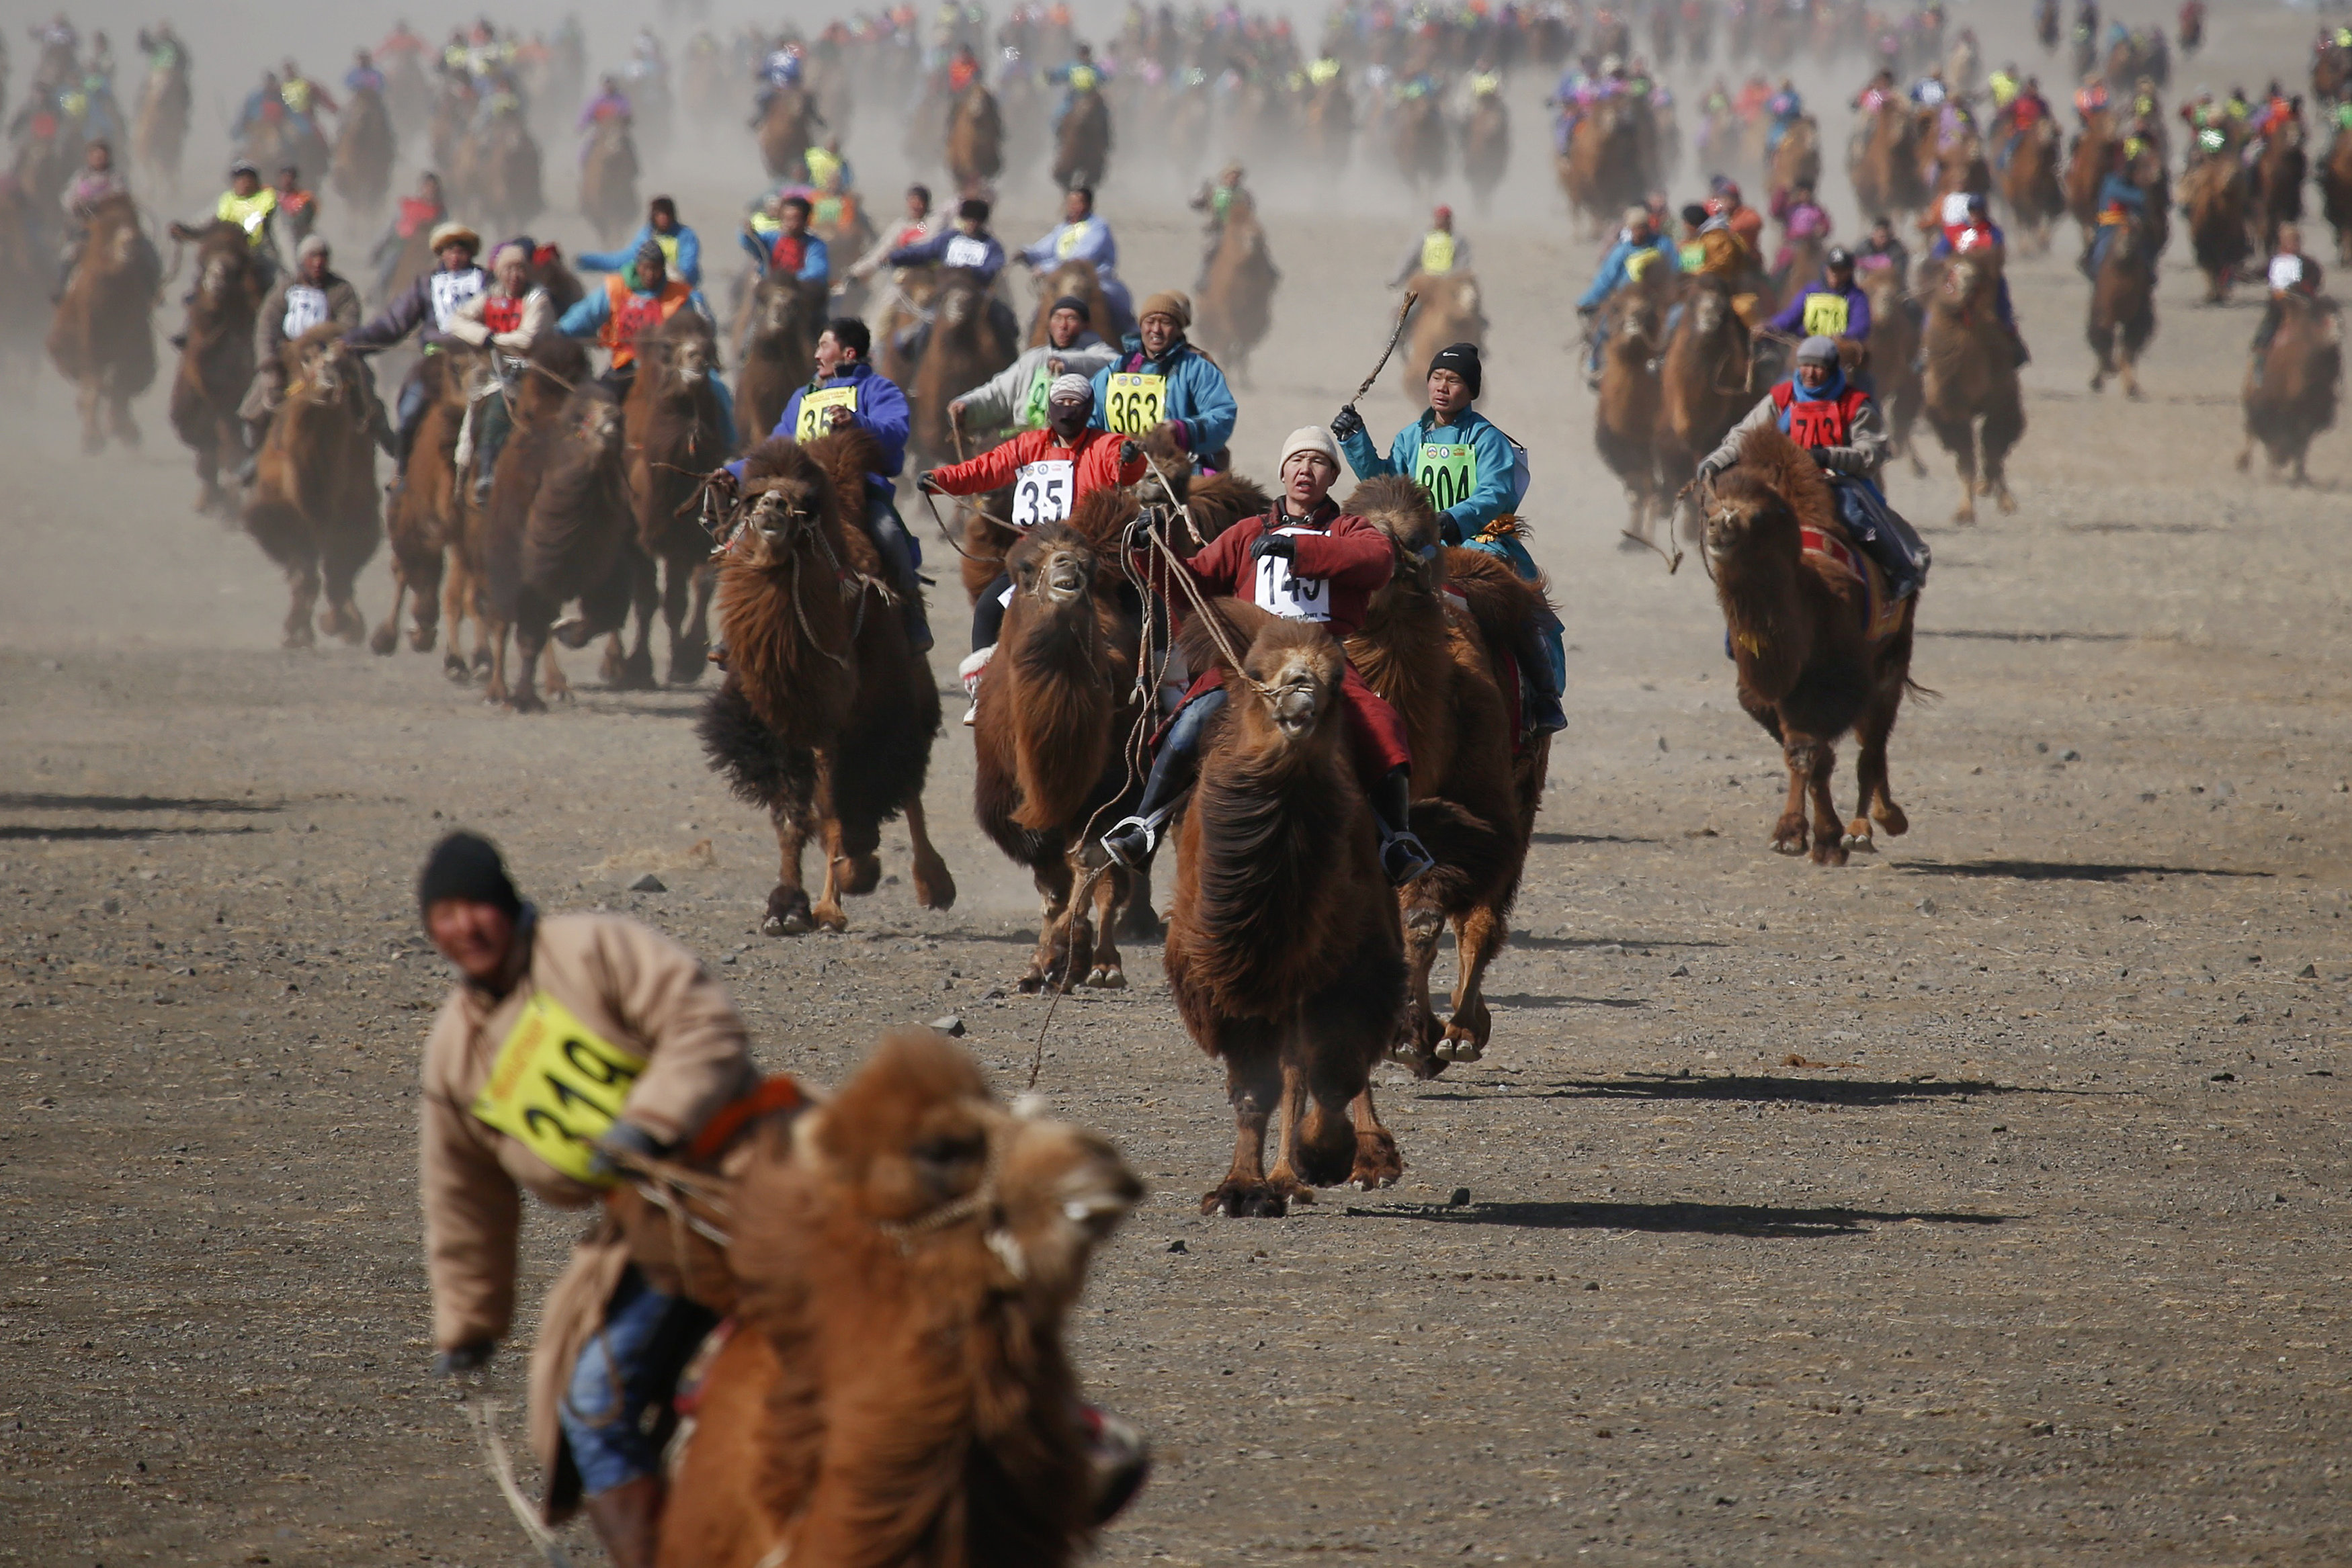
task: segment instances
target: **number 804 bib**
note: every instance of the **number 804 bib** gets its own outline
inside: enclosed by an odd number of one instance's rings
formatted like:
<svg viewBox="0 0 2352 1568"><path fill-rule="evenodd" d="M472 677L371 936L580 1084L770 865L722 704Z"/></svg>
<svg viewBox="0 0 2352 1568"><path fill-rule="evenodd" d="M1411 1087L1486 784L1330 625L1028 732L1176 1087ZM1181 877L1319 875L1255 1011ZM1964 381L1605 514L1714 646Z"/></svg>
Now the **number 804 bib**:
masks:
<svg viewBox="0 0 2352 1568"><path fill-rule="evenodd" d="M618 1118L628 1092L646 1066L646 1059L604 1040L545 990L536 990L501 1047L491 1075L469 1109L479 1121L520 1141L549 1166L572 1179L593 1186L610 1186L614 1178L591 1172L594 1143Z"/></svg>
<svg viewBox="0 0 2352 1568"><path fill-rule="evenodd" d="M1413 477L1428 493L1433 507L1444 512L1467 499L1475 489L1477 477L1475 449L1467 444L1424 444L1420 446Z"/></svg>

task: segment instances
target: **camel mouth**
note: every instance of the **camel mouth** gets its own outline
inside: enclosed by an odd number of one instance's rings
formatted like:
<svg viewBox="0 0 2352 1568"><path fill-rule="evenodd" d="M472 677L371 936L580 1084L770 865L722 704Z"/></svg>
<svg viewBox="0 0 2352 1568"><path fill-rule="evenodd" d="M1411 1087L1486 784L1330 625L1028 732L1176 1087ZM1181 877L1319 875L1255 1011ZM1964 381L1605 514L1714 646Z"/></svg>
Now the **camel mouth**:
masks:
<svg viewBox="0 0 2352 1568"><path fill-rule="evenodd" d="M1311 728L1315 721L1318 707L1317 694L1310 685L1294 685L1278 689L1273 701L1272 712L1275 724L1288 737L1297 738Z"/></svg>
<svg viewBox="0 0 2352 1568"><path fill-rule="evenodd" d="M1058 601L1075 598L1086 587L1086 576L1081 563L1072 555L1057 555L1049 560L1040 579L1040 588L1046 597Z"/></svg>

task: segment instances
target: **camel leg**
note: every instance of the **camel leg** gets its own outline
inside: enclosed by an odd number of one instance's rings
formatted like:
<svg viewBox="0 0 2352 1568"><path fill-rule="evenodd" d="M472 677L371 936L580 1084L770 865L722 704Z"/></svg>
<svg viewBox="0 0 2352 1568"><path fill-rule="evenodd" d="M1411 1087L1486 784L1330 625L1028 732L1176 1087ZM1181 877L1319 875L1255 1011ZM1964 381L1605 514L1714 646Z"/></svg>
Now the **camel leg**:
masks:
<svg viewBox="0 0 2352 1568"><path fill-rule="evenodd" d="M1214 1039L1202 1042L1225 1058L1228 1073L1228 1097L1236 1116L1236 1145L1225 1180L1202 1198L1201 1212L1236 1218L1281 1218L1288 1209L1284 1197L1269 1188L1265 1169L1265 1137L1269 1118L1282 1096L1283 1082L1279 1058L1271 1032L1263 1025L1222 1019Z"/></svg>
<svg viewBox="0 0 2352 1568"><path fill-rule="evenodd" d="M519 624L515 630L516 681L506 704L515 712L524 714L544 713L546 705L535 689L535 678L541 653L546 644L544 632L526 630Z"/></svg>
<svg viewBox="0 0 2352 1568"><path fill-rule="evenodd" d="M2242 449L2235 460L2235 467L2239 472L2243 473L2249 471L2257 439L2251 430L2247 434Z"/></svg>
<svg viewBox="0 0 2352 1568"><path fill-rule="evenodd" d="M490 654L490 660L483 690L483 701L493 706L505 706L509 691L506 672L509 627L504 622L485 626L485 635Z"/></svg>
<svg viewBox="0 0 2352 1568"><path fill-rule="evenodd" d="M769 895L761 926L761 934L772 936L798 936L815 928L803 879L803 849L810 833L809 813L804 807L793 802L780 802L770 809L780 848L779 881Z"/></svg>
<svg viewBox="0 0 2352 1568"><path fill-rule="evenodd" d="M102 450L104 444L103 429L100 422L100 392L95 378L84 377L77 387L77 405L82 426L82 450L87 455L94 455Z"/></svg>
<svg viewBox="0 0 2352 1568"><path fill-rule="evenodd" d="M699 680L707 665L709 649L709 613L716 584L716 567L698 556L688 580L688 601L683 632L673 623L671 666L667 679L671 685L692 685Z"/></svg>
<svg viewBox="0 0 2352 1568"><path fill-rule="evenodd" d="M411 589L396 550L392 564L394 595L386 616L371 635L369 644L371 651L380 656L389 656L397 645L397 626L405 598Z"/></svg>
<svg viewBox="0 0 2352 1568"><path fill-rule="evenodd" d="M318 559L314 551L307 550L285 569L290 590L289 612L284 626L283 646L289 649L314 647L316 640L311 622L320 587Z"/></svg>
<svg viewBox="0 0 2352 1568"><path fill-rule="evenodd" d="M1072 869L1066 857L1058 854L1044 857L1033 868L1033 880L1040 897L1040 929L1030 966L1016 983L1023 993L1034 993L1051 986L1065 991L1070 988L1070 895L1072 889Z"/></svg>
<svg viewBox="0 0 2352 1568"><path fill-rule="evenodd" d="M1404 1166L1391 1133L1380 1122L1373 1103L1372 1090L1369 1084L1348 1107L1357 1143L1355 1160L1349 1184L1360 1190L1370 1191L1392 1186L1401 1176Z"/></svg>
<svg viewBox="0 0 2352 1568"><path fill-rule="evenodd" d="M1856 720L1858 811L1846 831L1849 849L1874 850L1870 824L1874 821L1897 838L1908 831L1907 816L1891 796L1886 747L1899 713L1904 688L1898 673L1882 689L1881 696Z"/></svg>
<svg viewBox="0 0 2352 1568"><path fill-rule="evenodd" d="M115 438L135 450L142 443L142 432L132 414L129 396L120 392L110 392L108 400L112 431Z"/></svg>
<svg viewBox="0 0 2352 1568"><path fill-rule="evenodd" d="M1976 521L1975 497L1977 493L1978 475L1974 434L1970 422L1964 421L1956 426L1936 425L1938 439L1953 455L1961 492L1961 502L1952 519L1958 523L1972 523Z"/></svg>
<svg viewBox="0 0 2352 1568"><path fill-rule="evenodd" d="M2107 377L2115 372L2116 368L2111 361L2111 350L2105 335L2095 329L2088 335L2095 357L2095 370L2089 384L2089 390L2095 393L2103 392Z"/></svg>
<svg viewBox="0 0 2352 1568"><path fill-rule="evenodd" d="M1489 904L1475 905L1455 922L1458 973L1452 1002L1452 1016L1445 1031L1455 1061L1480 1060L1491 1034L1491 1014L1483 998L1483 974L1503 945L1508 931L1502 914Z"/></svg>
<svg viewBox="0 0 2352 1568"><path fill-rule="evenodd" d="M544 681L548 698L569 705L576 702L575 695L557 659L555 644L551 641L546 646L542 654Z"/></svg>
<svg viewBox="0 0 2352 1568"><path fill-rule="evenodd" d="M680 684L683 668L683 631L691 595L691 570L680 557L672 554L660 560L661 588L661 609L670 652L668 684ZM690 678L698 676L701 659L698 653Z"/></svg>
<svg viewBox="0 0 2352 1568"><path fill-rule="evenodd" d="M1118 934L1129 941L1139 943L1157 943L1165 936L1165 929L1153 909L1150 874L1148 865L1141 873L1121 873L1125 888Z"/></svg>
<svg viewBox="0 0 2352 1568"><path fill-rule="evenodd" d="M1317 1200L1311 1186L1298 1176L1295 1163L1298 1155L1299 1124L1303 1108L1312 1096L1307 1070L1293 1051L1285 1050L1280 1061L1280 1098L1275 1113L1275 1161L1265 1178L1267 1187L1286 1202L1311 1203Z"/></svg>
<svg viewBox="0 0 2352 1568"><path fill-rule="evenodd" d="M1124 988L1127 984L1118 944L1118 924L1123 904L1129 894L1129 877L1122 868L1113 865L1107 867L1097 881L1095 895L1097 936L1090 967L1086 982L1088 986L1107 989Z"/></svg>
<svg viewBox="0 0 2352 1568"><path fill-rule="evenodd" d="M1802 743L1806 757L1805 777L1812 811L1811 860L1819 865L1843 865L1849 858L1843 845L1843 825L1832 798L1831 786L1836 757L1833 744L1814 740Z"/></svg>
<svg viewBox="0 0 2352 1568"><path fill-rule="evenodd" d="M355 578L373 551L374 539L372 521L351 519L329 532L323 551L323 586L329 610L320 628L353 646L359 645L366 634L366 624L355 601Z"/></svg>
<svg viewBox="0 0 2352 1568"><path fill-rule="evenodd" d="M1984 490L1994 497L1999 509L2005 514L2014 513L2017 505L2006 483L2005 469L2007 455L2023 433L2023 417L2021 409L1988 414L1982 429Z"/></svg>
<svg viewBox="0 0 2352 1568"><path fill-rule="evenodd" d="M413 580L415 591L412 607L413 623L409 640L412 650L421 653L432 652L438 636L443 601L443 580L450 571L443 549L436 545L404 565L396 561L396 577ZM457 634L457 620L451 617L450 634L454 644ZM397 622L396 613L386 624Z"/></svg>
<svg viewBox="0 0 2352 1568"><path fill-rule="evenodd" d="M847 928L846 915L840 903L845 891L845 874L851 871L839 801L835 795L832 758L820 751L816 759L816 781L813 793L814 810L822 825L825 862L824 881L819 896L810 910L811 917L818 926L838 932Z"/></svg>
<svg viewBox="0 0 2352 1568"><path fill-rule="evenodd" d="M1801 741L1791 733L1784 741L1784 760L1789 775L1789 786L1782 814L1774 827L1771 843L1776 852L1788 854L1802 853L1807 847L1808 834L1805 814L1806 791L1811 766L1811 742Z"/></svg>
<svg viewBox="0 0 2352 1568"><path fill-rule="evenodd" d="M922 802L919 793L903 802L901 810L910 840L911 867L919 903L922 907L943 911L953 906L958 890L949 869L928 836Z"/></svg>
<svg viewBox="0 0 2352 1568"><path fill-rule="evenodd" d="M1430 999L1429 979L1444 923L1443 912L1426 902L1407 901L1402 910L1407 988L1406 1005L1397 1019L1394 1035L1386 1051L1387 1059L1412 1071L1418 1079L1432 1079L1442 1073L1451 1058L1439 1050L1443 1035Z"/></svg>
<svg viewBox="0 0 2352 1568"><path fill-rule="evenodd" d="M655 685L650 642L652 623L661 601L656 566L651 559L640 557L636 564L634 587L635 642L623 654L620 634L616 633L604 664L606 682L618 690L650 690Z"/></svg>

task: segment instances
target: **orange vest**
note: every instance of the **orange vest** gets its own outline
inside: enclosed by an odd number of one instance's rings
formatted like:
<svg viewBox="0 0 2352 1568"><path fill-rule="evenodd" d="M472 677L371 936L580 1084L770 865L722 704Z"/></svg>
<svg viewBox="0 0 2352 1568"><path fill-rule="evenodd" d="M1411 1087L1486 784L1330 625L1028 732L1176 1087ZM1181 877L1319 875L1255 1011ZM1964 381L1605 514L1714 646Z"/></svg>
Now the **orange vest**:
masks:
<svg viewBox="0 0 2352 1568"><path fill-rule="evenodd" d="M617 369L635 361L634 340L642 330L662 324L689 301L693 291L688 284L675 278L667 280L658 296L645 296L631 289L619 273L605 277L610 308L607 320L600 329L597 340L612 351L611 367Z"/></svg>

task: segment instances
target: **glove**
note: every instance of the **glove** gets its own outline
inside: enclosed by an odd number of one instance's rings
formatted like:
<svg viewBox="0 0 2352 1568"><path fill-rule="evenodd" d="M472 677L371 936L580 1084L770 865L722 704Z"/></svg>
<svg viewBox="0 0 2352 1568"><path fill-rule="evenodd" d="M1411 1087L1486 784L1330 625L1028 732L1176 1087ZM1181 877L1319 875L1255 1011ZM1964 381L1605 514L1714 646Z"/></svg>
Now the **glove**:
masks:
<svg viewBox="0 0 2352 1568"><path fill-rule="evenodd" d="M1132 465L1142 457L1143 450L1139 444L1131 439L1127 439L1122 441L1118 449L1118 460L1122 467Z"/></svg>
<svg viewBox="0 0 2352 1568"><path fill-rule="evenodd" d="M1807 448L1808 455L1819 465L1825 467L1829 465L1830 455L1832 449L1825 445L1814 445Z"/></svg>
<svg viewBox="0 0 2352 1568"><path fill-rule="evenodd" d="M622 1168L614 1156L625 1155L638 1159L657 1159L670 1147L667 1143L643 1126L625 1119L617 1121L597 1140L590 1166L592 1173L600 1176L616 1176Z"/></svg>
<svg viewBox="0 0 2352 1568"><path fill-rule="evenodd" d="M1251 545L1251 553L1254 559L1262 559L1269 556L1294 561L1296 558L1296 539L1290 536L1267 532L1259 536Z"/></svg>
<svg viewBox="0 0 2352 1568"><path fill-rule="evenodd" d="M1364 420L1353 404L1344 405L1329 421L1329 429L1336 439L1342 442L1363 434L1366 428Z"/></svg>
<svg viewBox="0 0 2352 1568"><path fill-rule="evenodd" d="M494 1353L495 1342L480 1341L440 1351L434 1357L432 1370L435 1376L451 1378L463 1376L485 1367Z"/></svg>
<svg viewBox="0 0 2352 1568"><path fill-rule="evenodd" d="M915 484L919 491L933 494L944 494L938 485L934 476L937 470L924 469L916 474Z"/></svg>
<svg viewBox="0 0 2352 1568"><path fill-rule="evenodd" d="M1706 483L1712 481L1722 471L1712 458L1702 460L1697 467L1696 476L1698 483Z"/></svg>

